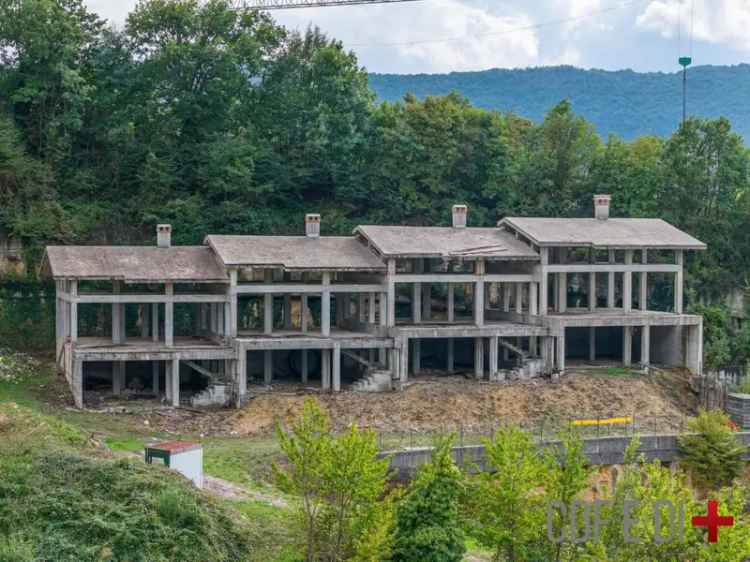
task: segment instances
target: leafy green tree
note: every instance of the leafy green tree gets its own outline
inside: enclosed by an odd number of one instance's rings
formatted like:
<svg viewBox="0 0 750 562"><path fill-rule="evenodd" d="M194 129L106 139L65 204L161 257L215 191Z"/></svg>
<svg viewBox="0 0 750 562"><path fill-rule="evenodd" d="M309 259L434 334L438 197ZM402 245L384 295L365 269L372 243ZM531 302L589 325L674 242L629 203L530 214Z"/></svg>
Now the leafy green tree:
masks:
<svg viewBox="0 0 750 562"><path fill-rule="evenodd" d="M737 443L727 415L719 410L707 411L702 409L697 416L688 421L688 425L691 433L680 437L679 444L682 457L682 463L690 472L696 484L704 489L717 490L722 487L731 485L741 473L744 467L742 456L745 449Z"/></svg>
<svg viewBox="0 0 750 562"><path fill-rule="evenodd" d="M395 519L395 530L392 561L407 562L419 560L425 562L457 562L462 560L466 550L464 536L459 519L459 500L462 494L462 474L454 462L452 454L453 436L440 439L433 451L431 461L421 467L404 496L396 506Z"/></svg>
<svg viewBox="0 0 750 562"><path fill-rule="evenodd" d="M542 453L530 434L515 426L510 425L498 429L492 438L483 440L485 451L485 469L468 480L467 510L465 523L469 532L480 544L494 552L494 560L520 561L544 557L550 551L546 533L546 504L543 489L548 466Z"/></svg>
<svg viewBox="0 0 750 562"><path fill-rule="evenodd" d="M392 513L391 498L385 496L389 459L378 459L375 435L371 431L361 432L353 425L343 436L332 436L328 415L311 399L306 399L302 413L287 433L278 422L275 434L286 457L286 464L272 466L276 481L282 490L299 498L301 522L305 538L304 554L307 561L327 561L354 560L360 562L375 562L388 554L391 537Z"/></svg>
<svg viewBox="0 0 750 562"><path fill-rule="evenodd" d="M705 368L710 371L715 371L730 365L738 350L732 350L732 343L733 335L727 311L724 307L714 306L695 305L690 308L692 313L702 315L704 322L704 347L703 351Z"/></svg>

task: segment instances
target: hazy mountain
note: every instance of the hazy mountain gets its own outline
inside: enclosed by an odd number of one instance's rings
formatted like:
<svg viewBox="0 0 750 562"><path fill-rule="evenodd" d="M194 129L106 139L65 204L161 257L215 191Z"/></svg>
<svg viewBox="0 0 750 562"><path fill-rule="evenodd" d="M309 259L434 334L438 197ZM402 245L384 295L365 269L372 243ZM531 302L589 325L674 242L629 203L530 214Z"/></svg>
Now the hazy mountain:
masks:
<svg viewBox="0 0 750 562"><path fill-rule="evenodd" d="M380 99L391 101L401 99L408 91L420 98L429 95L440 95L455 91L460 92L480 107L511 111L536 121L541 120L547 110L565 97L572 101L574 109L596 125L598 131L604 138L612 132L627 139L648 134L667 136L674 131L682 115L682 73L639 73L628 70L620 71L584 70L568 66L523 69L412 75L370 74L370 83ZM750 140L750 64L736 66L696 66L688 70L688 113L706 117L726 116L730 119L735 130Z"/></svg>

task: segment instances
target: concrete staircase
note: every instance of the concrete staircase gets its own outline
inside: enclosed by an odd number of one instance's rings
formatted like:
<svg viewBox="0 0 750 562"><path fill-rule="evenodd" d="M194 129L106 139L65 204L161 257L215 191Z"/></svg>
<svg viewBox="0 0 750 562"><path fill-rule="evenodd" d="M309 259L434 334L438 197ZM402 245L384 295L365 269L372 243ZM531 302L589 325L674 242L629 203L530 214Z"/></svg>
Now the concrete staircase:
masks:
<svg viewBox="0 0 750 562"><path fill-rule="evenodd" d="M194 407L217 406L224 406L228 404L232 396L232 389L229 384L215 383L209 385L206 389L201 392L194 395L190 398L190 404Z"/></svg>
<svg viewBox="0 0 750 562"><path fill-rule="evenodd" d="M392 375L391 371L379 369L369 371L366 376L352 384L352 390L362 392L385 392L391 390Z"/></svg>

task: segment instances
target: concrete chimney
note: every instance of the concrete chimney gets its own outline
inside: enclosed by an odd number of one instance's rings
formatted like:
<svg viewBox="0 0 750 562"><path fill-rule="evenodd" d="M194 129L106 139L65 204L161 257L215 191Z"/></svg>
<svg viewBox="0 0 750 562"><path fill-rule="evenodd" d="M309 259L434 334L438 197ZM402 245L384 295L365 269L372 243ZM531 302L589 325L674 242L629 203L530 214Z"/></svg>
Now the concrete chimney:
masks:
<svg viewBox="0 0 750 562"><path fill-rule="evenodd" d="M465 228L467 224L467 220L468 206L461 204L453 205L452 210L452 224L453 228Z"/></svg>
<svg viewBox="0 0 750 562"><path fill-rule="evenodd" d="M305 215L305 232L306 236L312 238L316 238L320 236L320 224L321 218L320 214L309 213Z"/></svg>
<svg viewBox="0 0 750 562"><path fill-rule="evenodd" d="M172 226L169 224L157 224L157 246L160 248L167 248L171 247L171 234Z"/></svg>
<svg viewBox="0 0 750 562"><path fill-rule="evenodd" d="M596 219L602 220L606 220L609 218L610 210L610 206L611 196L606 194L597 194L593 196L594 202L594 214Z"/></svg>

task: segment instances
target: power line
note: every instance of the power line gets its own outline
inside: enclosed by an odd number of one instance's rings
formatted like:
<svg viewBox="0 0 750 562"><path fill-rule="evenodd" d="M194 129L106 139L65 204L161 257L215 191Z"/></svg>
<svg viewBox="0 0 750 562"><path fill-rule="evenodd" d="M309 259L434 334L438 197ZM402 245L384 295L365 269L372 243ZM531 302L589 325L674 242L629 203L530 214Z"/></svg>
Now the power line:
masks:
<svg viewBox="0 0 750 562"><path fill-rule="evenodd" d="M394 42L370 43L348 43L348 47L359 47L406 46L421 44L453 42L458 42L479 37L498 36L524 31L531 30L584 20L604 14L612 12L634 5L641 4L647 0L628 0L615 6L589 13L584 15L547 21L535 24L508 29L502 31L470 34L452 37Z"/></svg>

